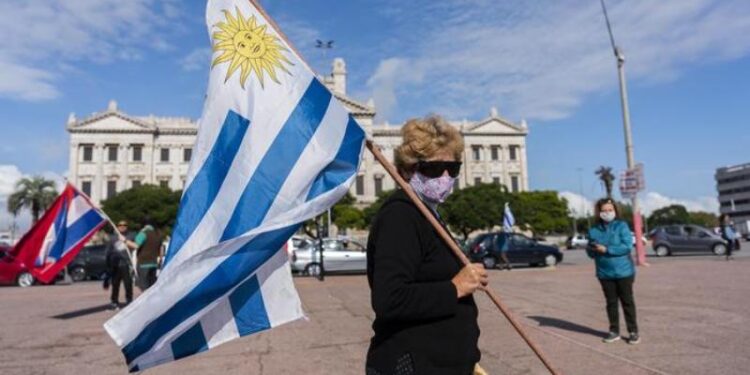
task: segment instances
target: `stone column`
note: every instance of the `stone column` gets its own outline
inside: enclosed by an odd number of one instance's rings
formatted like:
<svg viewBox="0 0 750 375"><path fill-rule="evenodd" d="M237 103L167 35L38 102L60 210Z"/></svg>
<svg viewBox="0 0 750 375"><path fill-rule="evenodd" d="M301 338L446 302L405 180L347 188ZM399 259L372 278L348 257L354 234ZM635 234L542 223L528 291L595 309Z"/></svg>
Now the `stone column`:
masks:
<svg viewBox="0 0 750 375"><path fill-rule="evenodd" d="M121 177L120 187L120 191L126 190L132 187L129 183L128 166L128 153L129 147L127 143L121 143L118 147L118 160L120 164L120 169L119 173Z"/></svg>
<svg viewBox="0 0 750 375"><path fill-rule="evenodd" d="M80 188L78 178L78 172L79 150L79 144L77 143L71 142L70 146L69 163L69 169L68 182L77 188Z"/></svg>
<svg viewBox="0 0 750 375"><path fill-rule="evenodd" d="M518 156L520 163L520 169L519 184L522 191L529 191L528 181L528 177L526 156L526 152L525 145L519 145L518 150Z"/></svg>
<svg viewBox="0 0 750 375"><path fill-rule="evenodd" d="M104 198L104 187L105 183L103 175L104 151L104 145L100 143L96 143L94 146L94 151L93 160L96 164L96 173L93 183L92 181L93 188L92 192L94 196L92 198L97 204L101 202Z"/></svg>

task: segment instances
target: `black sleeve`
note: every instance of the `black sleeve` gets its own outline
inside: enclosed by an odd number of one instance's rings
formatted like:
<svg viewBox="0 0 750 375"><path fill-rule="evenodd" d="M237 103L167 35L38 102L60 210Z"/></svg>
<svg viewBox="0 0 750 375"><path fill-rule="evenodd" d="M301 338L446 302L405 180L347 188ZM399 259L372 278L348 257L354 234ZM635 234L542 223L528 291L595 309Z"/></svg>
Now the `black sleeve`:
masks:
<svg viewBox="0 0 750 375"><path fill-rule="evenodd" d="M450 280L431 282L416 282L416 275L422 258L417 220L418 212L405 204L395 203L385 207L379 218L375 242L372 295L372 304L377 315L387 320L412 320L438 318L452 315L456 313L458 301L456 288Z"/></svg>

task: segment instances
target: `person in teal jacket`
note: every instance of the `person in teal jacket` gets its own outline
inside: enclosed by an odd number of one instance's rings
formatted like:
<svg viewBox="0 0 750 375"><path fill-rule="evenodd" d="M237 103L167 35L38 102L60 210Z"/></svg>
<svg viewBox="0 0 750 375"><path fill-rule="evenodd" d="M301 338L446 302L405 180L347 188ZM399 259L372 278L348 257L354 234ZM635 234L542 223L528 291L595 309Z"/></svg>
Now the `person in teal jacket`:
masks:
<svg viewBox="0 0 750 375"><path fill-rule="evenodd" d="M635 277L635 268L631 254L633 246L633 235L626 222L618 219L618 209L614 201L608 197L597 201L595 208L597 222L589 231L589 244L587 248L587 254L595 260L597 278L599 279L606 301L606 308L609 321L609 334L602 340L606 343L611 343L620 339L618 304L618 300L622 305L629 334L628 343L635 344L640 342L636 318L636 308L633 293L633 285Z"/></svg>

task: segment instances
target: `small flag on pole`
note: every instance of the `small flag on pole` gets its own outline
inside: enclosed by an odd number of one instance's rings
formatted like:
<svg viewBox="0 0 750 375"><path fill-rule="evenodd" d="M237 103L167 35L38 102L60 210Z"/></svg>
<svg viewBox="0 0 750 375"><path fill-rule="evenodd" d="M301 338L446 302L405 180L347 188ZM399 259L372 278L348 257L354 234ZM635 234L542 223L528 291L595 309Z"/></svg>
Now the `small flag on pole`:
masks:
<svg viewBox="0 0 750 375"><path fill-rule="evenodd" d="M106 222L105 216L98 211L88 199L68 183L65 188L40 219L19 241L13 249L14 254L25 264L35 278L43 283L48 283L54 280L58 273L73 260L83 246Z"/></svg>
<svg viewBox="0 0 750 375"><path fill-rule="evenodd" d="M343 106L319 80L256 4L247 0L210 0L207 5L206 20L213 48L209 85L193 156L164 266L156 283L125 309L106 323L104 327L123 352L130 371L138 371L205 351L233 339L272 328L304 316L283 246L304 221L323 212L338 201L348 190L356 175L364 145L365 133Z"/></svg>
<svg viewBox="0 0 750 375"><path fill-rule="evenodd" d="M515 220L509 205L510 204L506 202L504 206L503 223L503 228L505 232L511 232L513 231L513 227L515 224Z"/></svg>

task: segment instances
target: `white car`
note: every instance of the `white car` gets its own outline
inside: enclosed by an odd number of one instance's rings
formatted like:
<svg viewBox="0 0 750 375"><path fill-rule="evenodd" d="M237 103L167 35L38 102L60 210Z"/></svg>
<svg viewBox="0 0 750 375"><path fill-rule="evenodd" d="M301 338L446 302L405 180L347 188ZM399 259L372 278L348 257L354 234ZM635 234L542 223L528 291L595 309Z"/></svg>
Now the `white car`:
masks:
<svg viewBox="0 0 750 375"><path fill-rule="evenodd" d="M361 272L366 272L367 267L366 250L364 246L354 241L343 239L324 238L323 241L323 266L326 273L331 272L344 272L348 273ZM291 256L291 267L293 271L310 276L316 276L320 274L321 270L319 246L317 240L307 240L303 247L293 250Z"/></svg>
<svg viewBox="0 0 750 375"><path fill-rule="evenodd" d="M570 250L570 249L581 248L587 248L589 241L586 235L578 233L569 237L566 242L566 248Z"/></svg>

